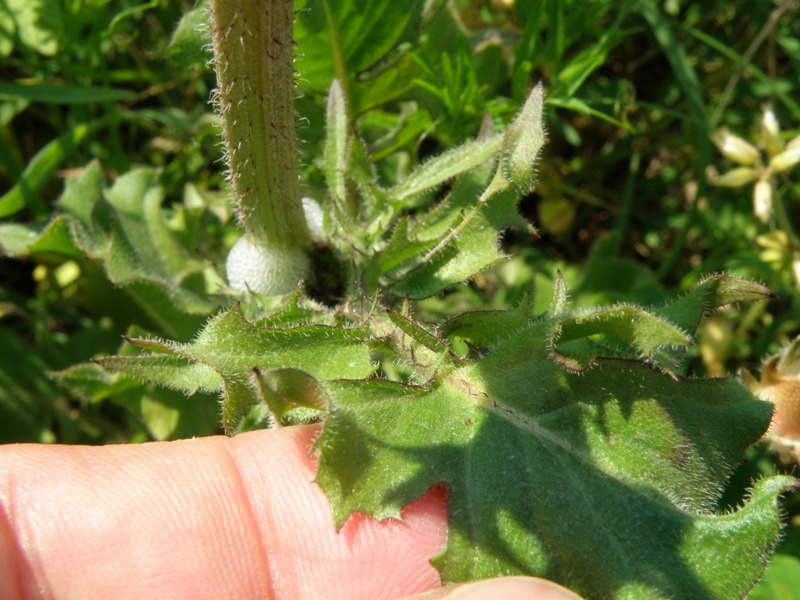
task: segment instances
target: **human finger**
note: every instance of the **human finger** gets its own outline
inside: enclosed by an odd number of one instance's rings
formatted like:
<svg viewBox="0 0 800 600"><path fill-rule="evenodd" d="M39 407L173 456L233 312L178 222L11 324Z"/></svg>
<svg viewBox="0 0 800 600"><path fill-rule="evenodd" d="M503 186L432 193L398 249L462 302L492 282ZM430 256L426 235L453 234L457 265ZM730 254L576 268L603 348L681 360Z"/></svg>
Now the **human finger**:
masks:
<svg viewBox="0 0 800 600"><path fill-rule="evenodd" d="M252 432L232 438L218 437L139 445L96 447L24 445L0 447L0 581L9 598L48 597L65 598L187 598L394 598L438 587L440 578L428 561L443 549L446 533L445 492L436 488L404 510L402 520L379 521L355 514L338 533L333 526L329 503L314 482L315 466L308 453L318 427Z"/></svg>

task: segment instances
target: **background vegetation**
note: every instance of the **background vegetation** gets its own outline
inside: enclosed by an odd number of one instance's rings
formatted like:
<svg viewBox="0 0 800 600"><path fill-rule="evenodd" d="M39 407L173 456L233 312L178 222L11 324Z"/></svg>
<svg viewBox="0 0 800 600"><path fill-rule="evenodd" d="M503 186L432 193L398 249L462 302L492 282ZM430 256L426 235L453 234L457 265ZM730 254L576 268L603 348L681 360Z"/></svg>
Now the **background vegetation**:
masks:
<svg viewBox="0 0 800 600"><path fill-rule="evenodd" d="M380 29L380 1L340 2L327 22L317 0L299 0L298 110L305 190L312 198L322 186L321 166L310 158L321 155L325 96L334 75L343 82L354 119L387 187L428 157L477 135L486 114L500 126L510 121L536 80L543 80L548 96L549 143L541 160L538 189L521 203L524 214L539 229L539 237L509 231L502 243L513 258L476 277L466 290L423 301L425 316L434 320L472 307L514 307L529 292L541 313L549 301L557 268L562 270L575 299L586 305L624 301L655 305L690 288L706 274L724 272L765 283L776 294L773 300L724 311L704 325L688 372L698 375L731 376L742 366L753 370L800 332L796 239L791 227L800 217L798 169L777 177L773 201L779 210L765 222L755 216L751 188L712 187L709 177L737 166L719 153L710 138L722 126L761 146L764 109L774 110L785 142L800 134L800 22L797 2L569 1L458 0L431 3ZM70 368L94 357L129 351L121 336L143 333L188 342L207 318L229 302L221 293L221 266L238 233L221 175L218 121L208 101L215 80L193 28L204 16L188 2L2 0L0 14L0 249L0 440L100 444L207 435L221 431L217 399L143 387L134 381ZM84 216L120 236L113 223L125 223L125 196L136 192L154 194L158 214L147 224L168 229L178 246L139 255L137 264L120 266L97 238L78 246L65 241L80 223L80 198L92 193L99 199ZM800 598L800 497L785 498L788 530L754 598ZM794 469L758 446L735 476L723 505L737 506L753 477ZM348 52L336 59L329 55L331 24ZM91 192L74 182L93 170L102 175ZM126 232L126 236L147 235L147 229ZM422 197L420 211L436 199ZM166 261L173 249L182 259Z"/></svg>

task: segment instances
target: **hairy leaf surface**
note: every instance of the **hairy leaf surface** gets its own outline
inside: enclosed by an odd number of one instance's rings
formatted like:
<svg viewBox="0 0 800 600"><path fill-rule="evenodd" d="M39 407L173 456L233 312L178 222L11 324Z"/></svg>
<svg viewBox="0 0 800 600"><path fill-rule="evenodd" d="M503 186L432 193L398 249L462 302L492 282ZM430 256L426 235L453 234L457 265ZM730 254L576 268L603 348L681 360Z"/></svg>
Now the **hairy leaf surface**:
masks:
<svg viewBox="0 0 800 600"><path fill-rule="evenodd" d="M730 514L718 514L715 506L734 465L747 447L760 439L770 421L772 406L755 398L735 380L684 379L639 360L605 357L606 345L591 343L581 350L589 368L580 371L566 367L552 352L559 332L568 331L572 340L588 339L598 334L618 336L640 353L688 342L693 329L684 332L650 312L623 307L571 317L564 287L560 284L549 313L520 327L520 314L482 313L479 318L462 317L458 332L480 340L491 339L492 321L503 325L508 336L483 356L457 361L422 388L383 380L329 381L324 384L332 407L317 448L320 454L318 481L330 499L339 526L355 511L381 518L399 516L401 508L437 484L448 489L449 534L446 551L435 561L447 582L512 574L534 574L556 580L590 598L623 597L742 598L757 580L780 528L775 496L794 485L792 478L780 477L758 482L747 505ZM676 303L679 307L699 296L724 300L745 299L759 290L731 278L717 278ZM740 294L720 295L714 290L738 288ZM509 333L509 322L520 328Z"/></svg>
<svg viewBox="0 0 800 600"><path fill-rule="evenodd" d="M263 403L263 390L254 375L284 368L298 369L317 379L324 380L340 377L365 378L374 370L365 341L366 331L315 324L282 329L262 327L246 322L237 306L214 317L192 343L184 344L148 339L133 339L129 341L148 351L147 355L103 358L96 361L103 367L192 394L202 390L223 393L223 421L227 430L232 431L247 410Z"/></svg>

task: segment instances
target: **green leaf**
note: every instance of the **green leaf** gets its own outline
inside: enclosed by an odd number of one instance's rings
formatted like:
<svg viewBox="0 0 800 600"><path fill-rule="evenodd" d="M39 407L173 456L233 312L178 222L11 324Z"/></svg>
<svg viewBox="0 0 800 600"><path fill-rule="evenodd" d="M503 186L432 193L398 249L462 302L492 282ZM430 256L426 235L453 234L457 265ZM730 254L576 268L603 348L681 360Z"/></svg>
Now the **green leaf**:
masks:
<svg viewBox="0 0 800 600"><path fill-rule="evenodd" d="M4 255L16 257L28 256L34 254L50 252L72 257L82 256L81 252L77 250L70 235L68 221L63 217L58 217L44 225L27 225L12 223L0 224L0 249Z"/></svg>
<svg viewBox="0 0 800 600"><path fill-rule="evenodd" d="M627 358L653 360L655 351L667 347L673 348L688 346L693 343L690 335L672 324L638 307L630 306L619 306L610 308L591 310L584 313L573 314L555 323L553 333L553 346L554 358L567 368L581 370L592 364L597 357Z"/></svg>
<svg viewBox="0 0 800 600"><path fill-rule="evenodd" d="M520 216L516 208L520 196L511 188L500 190L487 202L481 195L494 173L499 171L493 160L485 160L480 164L473 165L457 179L447 197L424 216L408 237L420 246L431 241L436 243L422 255L416 255L386 273L388 288L394 293L416 299L428 297L471 277L476 273L500 261L505 257L499 249L498 236L504 229L515 227L531 229L527 221ZM410 253L413 244L406 249ZM396 235L392 241L398 240Z"/></svg>
<svg viewBox="0 0 800 600"><path fill-rule="evenodd" d="M73 395L90 403L96 403L108 399L129 409L143 421L151 437L157 440L182 439L193 436L212 435L219 429L218 403L214 397L197 393L190 397L172 390L160 389L149 386L143 389L141 384L131 377L117 373L112 374L95 364L79 364L59 372L52 372L48 375Z"/></svg>
<svg viewBox="0 0 800 600"><path fill-rule="evenodd" d="M323 170L329 190L335 201L340 203L345 201L346 188L345 179L349 153L349 132L345 98L340 83L335 78L331 85L327 102L327 124L326 131L327 135L325 140Z"/></svg>
<svg viewBox="0 0 800 600"><path fill-rule="evenodd" d="M530 318L531 304L530 296L526 296L524 301L520 303L518 307L510 311L490 310L463 313L447 321L438 327L443 336L449 338L456 336L466 339L481 346L491 346L511 336L527 326Z"/></svg>
<svg viewBox="0 0 800 600"><path fill-rule="evenodd" d="M111 234L113 217L109 206L102 198L104 184L102 170L98 161L94 161L89 164L81 175L75 178L67 180L65 190L58 202L59 206L71 217L70 224L74 241L79 248L90 258L100 258L107 249Z"/></svg>
<svg viewBox="0 0 800 600"><path fill-rule="evenodd" d="M190 283L190 275L202 273L204 266L201 262L191 257L165 225L161 211L163 192L156 182L155 173L145 170L136 170L119 177L112 187L106 191L105 198L114 210L113 228L105 263L109 279L120 285L142 282L159 285L170 292L176 301L189 312L206 313L214 307L214 303L206 299L204 289L196 289L183 283Z"/></svg>
<svg viewBox="0 0 800 600"><path fill-rule="evenodd" d="M677 301L654 311L659 316L690 332L695 332L704 318L714 311L741 302L748 302L771 299L773 295L769 289L760 284L724 274L719 274L707 277Z"/></svg>
<svg viewBox="0 0 800 600"><path fill-rule="evenodd" d="M396 268L434 246L436 242L435 240L418 240L411 236L409 230L409 221L407 217L400 220L396 226L388 243L382 248L373 253L364 269L364 278L367 291L373 294L376 290L380 277L385 274L389 274Z"/></svg>
<svg viewBox="0 0 800 600"><path fill-rule="evenodd" d="M618 334L642 351L686 340L684 333L653 315L623 307L591 314L585 323L575 318L566 301L566 288L560 280L550 313L512 333L483 356L460 361L422 387L379 380L323 382L333 406L316 448L320 455L317 480L331 500L335 522L340 525L354 512L398 518L403 507L436 485L447 485L449 524L447 548L435 562L447 582L515 574L538 575L554 580L588 597L741 598L757 581L781 527L776 495L795 487L792 477L778 477L759 481L746 504L734 512L718 515L716 503L735 464L748 446L759 440L771 420L771 405L755 398L744 386L733 380L681 379L637 360L597 358L593 368L577 373L565 368L551 355L552 323L560 321L571 336Z"/></svg>
<svg viewBox="0 0 800 600"><path fill-rule="evenodd" d="M540 82L531 92L517 117L513 120L504 133L501 152L501 159L494 179L482 196L484 201L500 191L512 188L520 196L530 192L535 182L535 167L539 153L546 140L543 111L544 111L544 88Z"/></svg>
<svg viewBox="0 0 800 600"><path fill-rule="evenodd" d="M749 302L770 299L773 295L770 290L764 286L750 281L722 274L707 277L686 294L673 303L668 304L652 311L657 316L692 334L696 332L702 321L714 311L741 302ZM680 372L679 367L686 354L687 346L682 347L662 348L659 352L660 356L656 361L671 370Z"/></svg>
<svg viewBox="0 0 800 600"><path fill-rule="evenodd" d="M426 329L406 316L395 311L387 309L387 315L392 323L393 323L401 330L412 339L426 348L436 353L443 354L448 353L450 349L448 345Z"/></svg>
<svg viewBox="0 0 800 600"><path fill-rule="evenodd" d="M96 364L90 363L81 363L60 371L48 373L49 378L55 381L74 396L83 400L88 403L96 403L110 396L123 393L132 388L140 389L141 385L134 379L109 373Z"/></svg>
<svg viewBox="0 0 800 600"><path fill-rule="evenodd" d="M193 257L167 226L161 207L163 195L154 172L140 169L121 176L110 189L104 191L102 170L98 162L91 162L78 177L67 181L66 188L58 202L62 213L45 225L0 224L0 246L6 254L17 256L47 252L75 258L84 256L102 262L109 280L123 288L167 335L185 340L186 331L194 331L201 324L196 315L206 315L218 305L208 297L209 284L217 278L203 262Z"/></svg>
<svg viewBox="0 0 800 600"><path fill-rule="evenodd" d="M0 198L0 217L4 217L18 212L28 205L37 201L38 197L38 192L45 184L56 169L74 149L78 145L93 132L105 123L104 119L91 122L79 125L45 145L29 162L25 168L21 177L11 189Z"/></svg>
<svg viewBox="0 0 800 600"><path fill-rule="evenodd" d="M421 264L411 270L389 288L397 295L406 295L413 299L430 297L445 289L470 278L477 272L498 262L504 258L497 244L498 230L494 228L486 216L486 210L479 206L477 211L471 213L454 227L455 233L446 237L439 245L423 257Z"/></svg>
<svg viewBox="0 0 800 600"><path fill-rule="evenodd" d="M455 175L460 175L447 198L427 215L408 237L419 242L435 240L437 244L423 255L408 259L400 271L385 273L390 291L416 299L428 297L468 278L503 259L497 240L499 233L509 227L532 228L515 210L520 196L528 192L533 184L536 158L545 140L543 118L543 92L540 84L532 92L520 113L504 132L500 148L500 164L495 167L494 161L489 160L496 151L498 138L494 137L469 143L426 163L404 183L390 193L397 201L441 184Z"/></svg>
<svg viewBox="0 0 800 600"><path fill-rule="evenodd" d="M175 355L171 356L148 355L144 356L115 356L96 359L95 363L103 368L113 372L123 373L131 377L150 382L191 395L200 391L215 392L222 388L223 379L213 367L192 361L190 357L179 354L179 350L174 349ZM130 343L137 345L145 345L144 341L131 338Z"/></svg>
<svg viewBox="0 0 800 600"><path fill-rule="evenodd" d="M391 202L401 203L407 199L440 186L452 179L480 166L493 159L494 155L500 150L503 139L503 135L496 135L486 139L478 139L464 144L454 149L445 152L428 161L411 174L401 183L388 191L388 197Z"/></svg>
<svg viewBox="0 0 800 600"><path fill-rule="evenodd" d="M333 79L338 79L355 114L359 114L365 108L392 98L403 91L411 82L399 84L395 76L393 87L384 78L373 87L361 83L387 73L392 80L393 74L402 72L392 68L400 57L392 58L394 52L402 56L402 43L414 37L414 28L420 17L425 3L421 0L411 0L401 3L384 2L380 0L301 0L295 3L296 18L294 31L295 39L301 50L296 61L296 68L303 76L303 87L315 92L325 92ZM365 92L372 97L362 103L360 96ZM359 88L363 86L367 88L363 93Z"/></svg>
<svg viewBox="0 0 800 600"><path fill-rule="evenodd" d="M365 330L321 325L305 325L286 329L262 327L246 322L238 308L234 307L213 318L191 343L181 344L149 340L130 340L151 353L136 357L108 357L96 360L98 364L114 372L119 372L191 394L201 391L223 392L223 423L230 432L251 407L261 405L264 392L254 372L264 373L289 367L300 370L319 380L339 378L365 378L374 370L365 341Z"/></svg>
<svg viewBox="0 0 800 600"><path fill-rule="evenodd" d="M438 562L446 582L516 573L546 576L593 597L625 596L625 588L650 596L735 598L759 577L764 550L775 540L780 525L774 496L792 482L786 477L761 488L746 509L724 517L714 517L707 499L709 490L719 491L729 471L724 456L738 455L765 430L771 411L734 382L676 382L639 364L606 364L580 376L567 375L544 356L524 360L518 353L530 354L533 336L527 335L494 354L490 365L459 375L459 380L426 391L383 382L345 382L328 384L334 408L318 447L321 452L319 481L332 501L338 524L355 510L379 517L398 516L401 507L442 481L449 486L450 531L447 550ZM703 559L722 551L728 560L724 574ZM727 427L741 428L745 416L751 421L740 439L731 444ZM736 536L737 528L752 530Z"/></svg>
<svg viewBox="0 0 800 600"><path fill-rule="evenodd" d="M202 0L195 8L183 14L171 38L167 53L171 60L182 67L199 69L205 67L213 57L209 50L208 21L209 0Z"/></svg>
<svg viewBox="0 0 800 600"><path fill-rule="evenodd" d="M285 368L262 373L255 369L252 375L259 393L271 416L271 422L278 426L289 424L288 420L300 410L306 409L307 414L317 417L322 416L330 410L330 400L324 387L315 379L305 372L297 369Z"/></svg>

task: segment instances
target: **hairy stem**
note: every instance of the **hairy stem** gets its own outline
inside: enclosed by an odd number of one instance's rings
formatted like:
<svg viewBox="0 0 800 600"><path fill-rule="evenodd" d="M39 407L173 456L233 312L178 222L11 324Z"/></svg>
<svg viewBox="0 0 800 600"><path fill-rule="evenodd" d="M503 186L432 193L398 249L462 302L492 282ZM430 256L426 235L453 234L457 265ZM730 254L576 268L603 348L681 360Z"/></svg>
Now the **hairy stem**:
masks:
<svg viewBox="0 0 800 600"><path fill-rule="evenodd" d="M302 207L298 178L297 144L295 130L292 26L294 17L292 0L212 0L211 6L214 61L218 80L217 101L223 120L223 132L229 176L234 192L238 215L246 232L255 242L273 249L307 250L311 245Z"/></svg>

